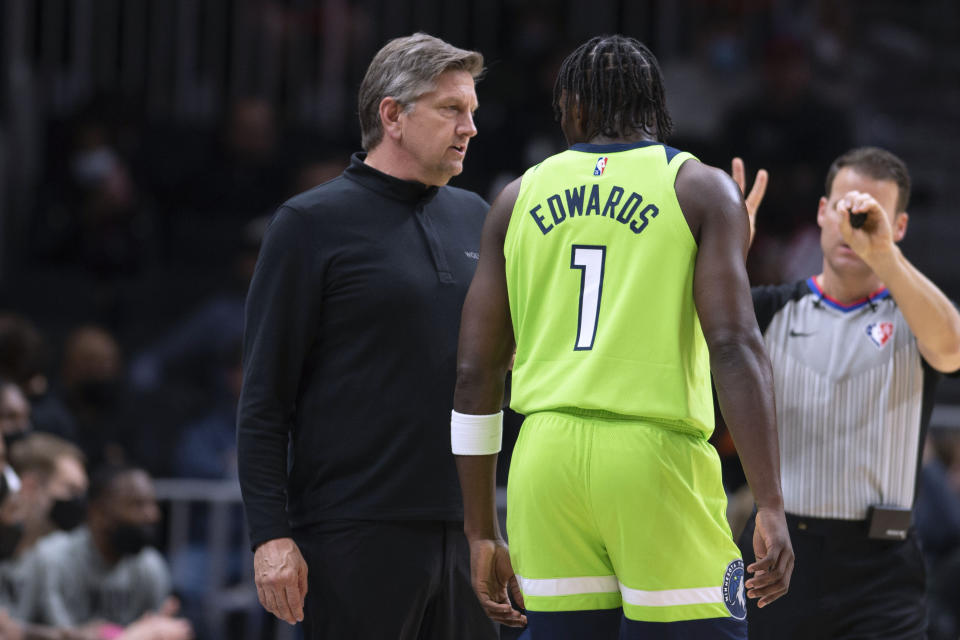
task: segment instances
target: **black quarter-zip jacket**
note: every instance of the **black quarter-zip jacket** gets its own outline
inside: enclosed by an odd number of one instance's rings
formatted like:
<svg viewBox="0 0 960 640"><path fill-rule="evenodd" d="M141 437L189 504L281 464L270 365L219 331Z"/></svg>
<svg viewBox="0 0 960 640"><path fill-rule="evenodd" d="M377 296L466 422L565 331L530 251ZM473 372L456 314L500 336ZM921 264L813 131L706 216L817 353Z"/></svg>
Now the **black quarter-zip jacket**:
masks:
<svg viewBox="0 0 960 640"><path fill-rule="evenodd" d="M247 298L244 346L244 378L238 413L239 476L253 546L274 538L290 536L291 529L335 519L396 520L458 520L462 518L460 491L449 441L449 419L455 383L457 341L462 304L477 263L481 228L489 205L473 192L447 186L438 188L394 178L363 164L364 154L355 154L342 176L295 197L279 208L266 234Z"/></svg>

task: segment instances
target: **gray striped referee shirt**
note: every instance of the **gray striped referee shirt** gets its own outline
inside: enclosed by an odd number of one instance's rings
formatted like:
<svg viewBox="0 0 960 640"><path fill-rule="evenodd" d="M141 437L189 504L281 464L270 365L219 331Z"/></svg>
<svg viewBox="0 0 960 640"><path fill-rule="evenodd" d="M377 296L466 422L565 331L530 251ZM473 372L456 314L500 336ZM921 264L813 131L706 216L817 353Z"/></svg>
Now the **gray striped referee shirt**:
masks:
<svg viewBox="0 0 960 640"><path fill-rule="evenodd" d="M821 292L813 278L788 285L753 288L754 305L774 372L784 505L786 512L811 517L854 520L866 518L869 505L877 504L913 507L923 437L932 411L933 394L940 375L922 360L917 343L896 303L885 288L851 304L841 304Z"/></svg>

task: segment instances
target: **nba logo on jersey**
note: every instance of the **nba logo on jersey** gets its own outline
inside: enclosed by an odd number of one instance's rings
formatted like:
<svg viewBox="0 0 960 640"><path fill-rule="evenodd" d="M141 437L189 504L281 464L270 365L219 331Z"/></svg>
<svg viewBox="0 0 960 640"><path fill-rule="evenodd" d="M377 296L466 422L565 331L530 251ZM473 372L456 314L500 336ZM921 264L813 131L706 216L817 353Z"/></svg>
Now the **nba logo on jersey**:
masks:
<svg viewBox="0 0 960 640"><path fill-rule="evenodd" d="M877 348L882 348L888 342L894 331L894 324L891 322L881 322L879 323L872 323L867 325L866 330L867 335Z"/></svg>
<svg viewBox="0 0 960 640"><path fill-rule="evenodd" d="M593 172L593 176L602 176L606 167L608 159L606 156L603 156L598 159Z"/></svg>

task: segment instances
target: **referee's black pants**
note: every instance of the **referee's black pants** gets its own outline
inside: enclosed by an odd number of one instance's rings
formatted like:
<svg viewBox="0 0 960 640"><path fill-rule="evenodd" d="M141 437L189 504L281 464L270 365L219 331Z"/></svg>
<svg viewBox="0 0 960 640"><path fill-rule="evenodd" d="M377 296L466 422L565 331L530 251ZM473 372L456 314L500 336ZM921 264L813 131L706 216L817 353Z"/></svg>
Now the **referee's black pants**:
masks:
<svg viewBox="0 0 960 640"><path fill-rule="evenodd" d="M471 587L468 545L460 522L416 521L351 521L328 522L295 530L294 537L308 565L308 591L305 603L304 635L307 640L495 640L498 636L495 624L485 615Z"/></svg>
<svg viewBox="0 0 960 640"><path fill-rule="evenodd" d="M787 522L795 556L795 565L788 594L759 610L754 599L748 599L748 637L752 640L775 640L867 639L912 640L926 638L925 566L915 531L911 530L903 542L868 539L866 521L827 520L787 514ZM753 540L755 521L752 516L738 542L746 566L754 561Z"/></svg>

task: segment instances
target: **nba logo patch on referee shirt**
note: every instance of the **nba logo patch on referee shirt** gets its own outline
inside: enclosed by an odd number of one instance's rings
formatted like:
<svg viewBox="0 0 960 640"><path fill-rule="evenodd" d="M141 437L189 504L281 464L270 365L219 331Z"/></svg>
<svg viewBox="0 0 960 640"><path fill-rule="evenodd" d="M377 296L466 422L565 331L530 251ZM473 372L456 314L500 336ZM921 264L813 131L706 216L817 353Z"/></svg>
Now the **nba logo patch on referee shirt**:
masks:
<svg viewBox="0 0 960 640"><path fill-rule="evenodd" d="M608 157L602 155L597 161L593 173L594 176L602 176L605 170L606 164L607 166Z"/></svg>
<svg viewBox="0 0 960 640"><path fill-rule="evenodd" d="M866 333L870 339L878 349L883 348L893 334L894 330L894 324L890 322L869 323L866 328Z"/></svg>

